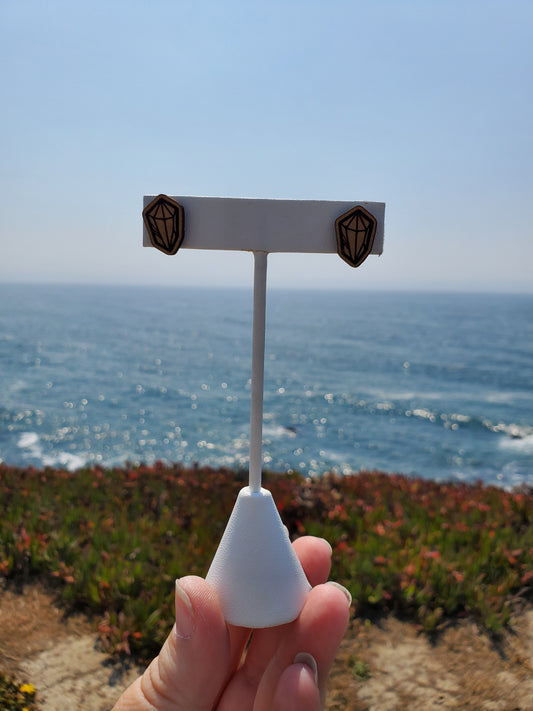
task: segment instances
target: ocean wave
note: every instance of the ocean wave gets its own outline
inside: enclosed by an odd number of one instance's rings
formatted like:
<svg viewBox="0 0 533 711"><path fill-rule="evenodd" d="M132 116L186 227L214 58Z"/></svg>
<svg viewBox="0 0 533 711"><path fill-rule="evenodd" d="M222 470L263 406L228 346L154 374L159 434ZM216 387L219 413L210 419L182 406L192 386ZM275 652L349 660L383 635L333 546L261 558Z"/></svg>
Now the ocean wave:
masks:
<svg viewBox="0 0 533 711"><path fill-rule="evenodd" d="M22 432L17 441L17 445L22 451L22 458L25 460L37 460L38 465L42 465L43 452L39 436L36 432L30 431L28 432Z"/></svg>
<svg viewBox="0 0 533 711"><path fill-rule="evenodd" d="M66 452L58 452L53 455L54 456L46 455L42 457L42 462L45 466L54 467L59 467L67 469L69 471L75 471L83 467L87 462L87 458L82 456Z"/></svg>
<svg viewBox="0 0 533 711"><path fill-rule="evenodd" d="M89 459L85 456L62 451L58 451L51 454L45 454L39 436L36 432L30 431L21 433L18 439L17 446L23 451L22 455L25 460L35 460L39 466L61 467L70 471L74 471L84 466Z"/></svg>
<svg viewBox="0 0 533 711"><path fill-rule="evenodd" d="M495 434L504 435L503 446L511 446L528 450L533 436L533 426L526 424L521 424L500 422L495 423L485 418L457 412L448 413L435 411L422 407L405 410L402 414L407 417L416 418L443 425L447 429L456 430L460 428L466 428L476 430L487 430Z"/></svg>
<svg viewBox="0 0 533 711"><path fill-rule="evenodd" d="M502 404L509 404L526 400L530 400L531 394L527 392L513 391L495 391L488 393L485 397L485 401L489 403Z"/></svg>
<svg viewBox="0 0 533 711"><path fill-rule="evenodd" d="M273 438L275 439L285 437L292 438L296 437L297 433L296 428L289 426L280 425L272 424L268 424L263 426L263 436L269 438Z"/></svg>
<svg viewBox="0 0 533 711"><path fill-rule="evenodd" d="M502 439L499 443L500 448L508 450L518 451L524 454L533 454L533 433L519 438L511 438L507 437Z"/></svg>
<svg viewBox="0 0 533 711"><path fill-rule="evenodd" d="M508 436L513 441L530 439L533 435L533 427L529 425L520 425L513 423L508 424L500 422L501 423L494 424L487 420L483 420L484 427L495 433L502 433Z"/></svg>
<svg viewBox="0 0 533 711"><path fill-rule="evenodd" d="M39 441L40 439L38 434L34 432L23 432L20 436L16 445L22 449L32 450L39 448Z"/></svg>
<svg viewBox="0 0 533 711"><path fill-rule="evenodd" d="M416 409L405 411L406 416L414 416L419 418L428 420L434 423L437 419L435 414L429 410L425 408L414 408Z"/></svg>

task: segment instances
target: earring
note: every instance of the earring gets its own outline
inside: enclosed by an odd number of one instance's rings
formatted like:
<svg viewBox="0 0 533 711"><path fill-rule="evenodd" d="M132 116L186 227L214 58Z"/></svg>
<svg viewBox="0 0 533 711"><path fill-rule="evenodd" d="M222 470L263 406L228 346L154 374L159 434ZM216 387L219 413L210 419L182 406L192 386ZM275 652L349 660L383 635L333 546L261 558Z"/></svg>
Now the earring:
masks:
<svg viewBox="0 0 533 711"><path fill-rule="evenodd" d="M337 243L337 251L340 257L352 267L358 267L372 251L377 224L376 218L362 206L356 206L336 219L335 224Z"/></svg>
<svg viewBox="0 0 533 711"><path fill-rule="evenodd" d="M159 195L152 200L146 207L142 213L145 226L149 234L152 245L166 254L175 255L182 243L184 234L184 214L183 207L177 202L165 195Z"/></svg>

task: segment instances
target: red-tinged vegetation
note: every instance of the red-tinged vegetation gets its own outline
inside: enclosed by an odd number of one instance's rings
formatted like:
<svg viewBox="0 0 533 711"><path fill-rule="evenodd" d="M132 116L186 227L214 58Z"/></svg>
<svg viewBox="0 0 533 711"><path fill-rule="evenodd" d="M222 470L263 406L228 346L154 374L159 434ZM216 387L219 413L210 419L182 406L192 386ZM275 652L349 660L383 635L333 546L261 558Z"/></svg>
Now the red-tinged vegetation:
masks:
<svg viewBox="0 0 533 711"><path fill-rule="evenodd" d="M168 466L158 463L154 465L105 470L99 466L72 473L61 470L22 469L0 465L0 575L5 581L23 582L37 576L55 586L65 606L92 613L105 649L149 658L157 652L173 622L173 588L175 578L188 574L205 575L239 490L245 483L245 473L199 467ZM514 605L533 597L533 490L506 491L481 484L445 483L366 471L349 477L329 475L313 480L297 475L264 475L292 538L309 533L327 538L333 546L333 578L349 587L354 599L354 614L363 616L390 611L413 618L429 632L455 616L469 614L495 633L509 622Z"/></svg>

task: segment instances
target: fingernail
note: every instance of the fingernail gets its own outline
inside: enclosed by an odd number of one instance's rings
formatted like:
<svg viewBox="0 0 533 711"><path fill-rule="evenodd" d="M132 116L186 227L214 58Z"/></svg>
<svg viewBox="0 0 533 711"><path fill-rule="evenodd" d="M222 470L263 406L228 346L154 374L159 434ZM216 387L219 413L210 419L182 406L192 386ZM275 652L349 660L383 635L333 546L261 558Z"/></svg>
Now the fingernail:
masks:
<svg viewBox="0 0 533 711"><path fill-rule="evenodd" d="M175 589L175 604L176 626L176 632L178 636L183 639L190 639L194 631L195 623L194 611L189 596L180 585L178 580L176 580Z"/></svg>
<svg viewBox="0 0 533 711"><path fill-rule="evenodd" d="M323 541L324 541L327 545L329 548L330 554L334 553L331 545L327 539L323 538L319 539Z"/></svg>
<svg viewBox="0 0 533 711"><path fill-rule="evenodd" d="M317 663L313 656L308 653L303 652L297 654L293 662L295 664L304 664L310 668L313 674L316 684L318 684L318 670Z"/></svg>
<svg viewBox="0 0 533 711"><path fill-rule="evenodd" d="M338 589L342 591L345 595L350 605L351 605L352 601L352 596L348 589L343 586L340 584L334 581L328 581L327 584L337 588Z"/></svg>

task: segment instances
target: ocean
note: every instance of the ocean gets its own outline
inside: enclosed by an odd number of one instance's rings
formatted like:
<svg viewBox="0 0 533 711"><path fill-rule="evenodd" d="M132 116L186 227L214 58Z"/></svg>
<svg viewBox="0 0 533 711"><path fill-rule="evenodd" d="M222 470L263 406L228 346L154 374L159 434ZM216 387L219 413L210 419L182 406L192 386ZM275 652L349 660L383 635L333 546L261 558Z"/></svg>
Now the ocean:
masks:
<svg viewBox="0 0 533 711"><path fill-rule="evenodd" d="M330 470L345 474L376 469L441 480L482 481L507 488L520 484L533 485L533 295L289 291L271 289L268 293L263 436L264 468L275 471L295 470L316 477ZM247 469L249 440L252 289L0 285L0 462L22 466L58 466L73 470L93 463L105 466L163 461Z"/></svg>

